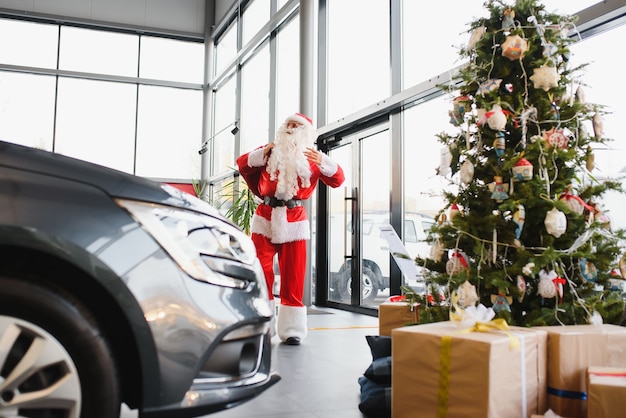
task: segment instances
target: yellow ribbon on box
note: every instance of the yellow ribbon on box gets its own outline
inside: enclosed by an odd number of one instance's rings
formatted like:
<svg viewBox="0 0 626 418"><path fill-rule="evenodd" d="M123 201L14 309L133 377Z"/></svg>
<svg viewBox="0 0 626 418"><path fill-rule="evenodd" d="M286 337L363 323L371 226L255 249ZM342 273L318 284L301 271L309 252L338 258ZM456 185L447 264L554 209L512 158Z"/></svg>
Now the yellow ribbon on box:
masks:
<svg viewBox="0 0 626 418"><path fill-rule="evenodd" d="M480 332L503 331L508 335L509 339L510 349L519 349L520 347L519 339L514 335L510 331L507 323L503 318L499 318L491 321L487 323L476 322L473 327L461 330L460 332L465 334L473 332Z"/></svg>
<svg viewBox="0 0 626 418"><path fill-rule="evenodd" d="M505 320L501 318L497 318L487 322L475 321L471 326L463 328L452 334L442 336L440 351L440 363L439 376L438 395L437 418L447 418L449 388L451 365L451 358L452 338L455 333L466 334L474 332L482 332L503 331L509 336L510 349L520 349L520 344L519 340L515 335L511 334L509 327ZM458 323L471 322L472 315L468 315L468 312L461 309L457 306L454 306L460 314L451 311L450 316L451 321ZM491 316L493 312L490 307L486 315ZM482 304L478 308L485 308Z"/></svg>
<svg viewBox="0 0 626 418"><path fill-rule="evenodd" d="M464 309L458 306L453 296L453 308L450 313L450 320L461 328L458 332L465 334L473 332L480 332L503 331L509 336L510 344L511 349L519 349L520 346L518 338L511 333L509 327L505 320L501 318L493 319L495 313L492 308L487 308L481 304Z"/></svg>

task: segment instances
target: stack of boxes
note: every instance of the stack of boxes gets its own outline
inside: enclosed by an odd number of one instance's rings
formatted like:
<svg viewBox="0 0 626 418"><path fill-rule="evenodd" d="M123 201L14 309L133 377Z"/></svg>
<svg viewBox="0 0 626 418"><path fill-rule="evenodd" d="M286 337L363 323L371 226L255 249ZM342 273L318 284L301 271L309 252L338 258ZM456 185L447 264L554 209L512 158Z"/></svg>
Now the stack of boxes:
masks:
<svg viewBox="0 0 626 418"><path fill-rule="evenodd" d="M590 367L587 372L587 416L601 418L619 416L619 414L626 415L626 368L606 367Z"/></svg>
<svg viewBox="0 0 626 418"><path fill-rule="evenodd" d="M510 327L506 330L473 328L464 330L451 321L422 325L404 326L406 322L396 306L379 311L380 324L386 324L381 333L391 328L392 344L392 417L397 418L441 417L456 418L497 418L542 416L547 410L563 418L598 418L626 416L626 328L615 325L583 325L536 327L532 328ZM398 319L394 327L390 315ZM405 303L404 310L410 310Z"/></svg>
<svg viewBox="0 0 626 418"><path fill-rule="evenodd" d="M569 418L588 418L618 417L617 408L609 415L601 415L591 411L596 407L592 405L590 394L594 394L594 403L600 399L607 399L606 388L594 383L591 387L588 385L589 375L597 367L609 367L616 370L626 367L626 328L621 326L604 324L606 325L586 325L537 327L548 331L548 406L555 412L561 416ZM622 378L621 397L626 399L626 379ZM626 416L626 409L622 409L620 413Z"/></svg>

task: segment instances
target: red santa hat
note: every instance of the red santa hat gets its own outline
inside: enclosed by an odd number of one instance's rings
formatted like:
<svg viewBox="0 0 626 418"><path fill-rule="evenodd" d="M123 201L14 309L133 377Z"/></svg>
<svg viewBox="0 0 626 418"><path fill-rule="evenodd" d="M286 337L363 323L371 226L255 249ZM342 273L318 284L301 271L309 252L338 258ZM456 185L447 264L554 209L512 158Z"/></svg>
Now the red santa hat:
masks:
<svg viewBox="0 0 626 418"><path fill-rule="evenodd" d="M311 118L300 113L295 113L291 115L285 120L285 124L289 121L295 121L302 124L303 125L308 128L313 128L313 123Z"/></svg>

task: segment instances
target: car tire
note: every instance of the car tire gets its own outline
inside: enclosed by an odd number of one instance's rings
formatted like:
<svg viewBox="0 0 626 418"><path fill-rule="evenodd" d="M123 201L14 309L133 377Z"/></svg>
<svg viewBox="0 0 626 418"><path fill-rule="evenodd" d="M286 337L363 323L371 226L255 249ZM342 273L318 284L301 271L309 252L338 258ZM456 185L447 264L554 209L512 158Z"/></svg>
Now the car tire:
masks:
<svg viewBox="0 0 626 418"><path fill-rule="evenodd" d="M362 298L364 303L370 302L374 301L377 296L379 287L377 275L375 273L371 268L364 266L362 272L362 280L361 284ZM350 300L351 296L351 269L345 269L340 280L340 297L344 300Z"/></svg>
<svg viewBox="0 0 626 418"><path fill-rule="evenodd" d="M69 418L118 418L120 414L120 388L112 354L100 330L85 308L70 296L27 280L0 276L0 353L5 353L0 358L0 417L14 417L51 418L61 416Z"/></svg>

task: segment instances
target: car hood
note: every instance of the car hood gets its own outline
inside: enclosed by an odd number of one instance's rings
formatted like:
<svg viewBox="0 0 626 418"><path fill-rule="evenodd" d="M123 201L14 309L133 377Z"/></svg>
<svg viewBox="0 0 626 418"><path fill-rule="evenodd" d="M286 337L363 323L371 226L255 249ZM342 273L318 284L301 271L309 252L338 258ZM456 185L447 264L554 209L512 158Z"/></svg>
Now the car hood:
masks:
<svg viewBox="0 0 626 418"><path fill-rule="evenodd" d="M150 202L186 208L191 210L208 214L230 222L225 218L211 205L191 195L168 185L159 183L152 180L59 154L20 145L0 141L0 167L6 167L64 179L86 184L99 189L113 198L120 198Z"/></svg>

